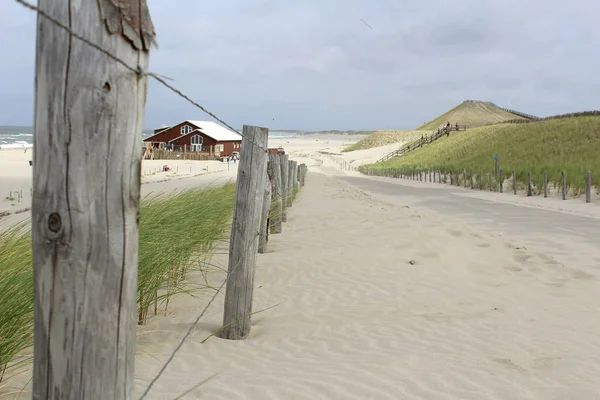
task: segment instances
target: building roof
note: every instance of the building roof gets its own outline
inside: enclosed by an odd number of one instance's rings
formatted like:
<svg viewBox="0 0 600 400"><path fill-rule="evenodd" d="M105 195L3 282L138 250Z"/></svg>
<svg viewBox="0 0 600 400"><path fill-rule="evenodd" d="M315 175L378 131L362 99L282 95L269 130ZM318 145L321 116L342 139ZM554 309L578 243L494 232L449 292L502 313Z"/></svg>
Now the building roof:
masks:
<svg viewBox="0 0 600 400"><path fill-rule="evenodd" d="M176 137L175 138L168 141L167 143L171 143L176 141L187 136L189 136L193 134L204 133L199 129L195 129L185 134L181 135ZM209 134L208 136L210 136Z"/></svg>
<svg viewBox="0 0 600 400"><path fill-rule="evenodd" d="M209 121L187 120L185 122L195 125L199 129L195 129L187 134L179 136L169 142L176 140L194 133L200 132L218 141L241 141L242 136L214 122ZM153 138L176 126L169 127L165 127L158 132L143 140L145 142L152 142Z"/></svg>
<svg viewBox="0 0 600 400"><path fill-rule="evenodd" d="M194 125L199 128L201 132L217 141L241 141L242 136L237 133L226 128L214 122L210 121L187 120L186 122Z"/></svg>

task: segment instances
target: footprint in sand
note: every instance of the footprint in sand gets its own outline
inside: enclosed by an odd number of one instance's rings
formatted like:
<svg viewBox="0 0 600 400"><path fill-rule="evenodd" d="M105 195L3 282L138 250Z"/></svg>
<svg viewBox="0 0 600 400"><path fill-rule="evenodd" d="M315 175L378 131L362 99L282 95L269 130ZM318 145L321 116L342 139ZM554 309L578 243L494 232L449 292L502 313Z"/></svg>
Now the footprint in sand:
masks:
<svg viewBox="0 0 600 400"><path fill-rule="evenodd" d="M464 234L460 231L452 229L448 229L447 232L454 237L460 237Z"/></svg>
<svg viewBox="0 0 600 400"><path fill-rule="evenodd" d="M595 278L595 275L589 274L583 271L579 270L574 270L571 274L571 275L574 279L591 280Z"/></svg>
<svg viewBox="0 0 600 400"><path fill-rule="evenodd" d="M483 242L479 243L477 243L476 246L480 248L487 248L491 246L491 244Z"/></svg>
<svg viewBox="0 0 600 400"><path fill-rule="evenodd" d="M514 362L510 359L506 358L494 358L493 361L504 366L508 367L508 368L524 372L527 370Z"/></svg>
<svg viewBox="0 0 600 400"><path fill-rule="evenodd" d="M522 263L527 263L533 256L528 254L522 253L517 254L513 255L513 259L517 262Z"/></svg>

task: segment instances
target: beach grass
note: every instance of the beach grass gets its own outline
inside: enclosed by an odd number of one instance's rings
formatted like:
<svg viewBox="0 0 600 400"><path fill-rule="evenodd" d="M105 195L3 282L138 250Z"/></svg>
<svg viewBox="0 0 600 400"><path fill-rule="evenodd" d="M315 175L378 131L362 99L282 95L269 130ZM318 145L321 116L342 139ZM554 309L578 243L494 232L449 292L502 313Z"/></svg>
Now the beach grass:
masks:
<svg viewBox="0 0 600 400"><path fill-rule="evenodd" d="M201 268L218 242L224 240L230 228L235 201L235 184L228 184L223 186L191 190L180 193L154 195L143 199L140 211L138 284L138 323L146 323L151 307L167 307L170 296L186 291L186 276L191 269ZM32 345L33 331L33 280L31 234L30 224L16 226L0 232L0 377L18 365L22 353ZM29 354L22 359L32 359Z"/></svg>
<svg viewBox="0 0 600 400"><path fill-rule="evenodd" d="M367 149L389 145L394 143L398 143L413 140L421 136L424 132L414 131L397 131L395 130L391 131L381 130L372 133L367 137L353 144L342 150L344 152L348 152Z"/></svg>
<svg viewBox="0 0 600 400"><path fill-rule="evenodd" d="M484 172L484 181L488 172L495 169L494 155L499 157L499 167L507 178L514 170L518 183L526 182L528 173L532 173L532 181L538 191L543 186L543 171L547 172L548 182L554 185L561 183L561 171L566 173L567 186L573 195L581 194L585 187L586 171L592 171L592 185L600 188L600 116L583 116L532 122L525 124L501 124L488 126L451 133L449 137L443 137L436 141L412 152L385 162L365 165L360 167L361 172L376 175L386 175L397 174L401 170L435 170L460 172L464 169Z"/></svg>
<svg viewBox="0 0 600 400"><path fill-rule="evenodd" d="M11 363L17 355L31 345L33 337L33 284L31 232L23 223L5 231L0 231L0 386ZM12 367L16 367L14 361Z"/></svg>
<svg viewBox="0 0 600 400"><path fill-rule="evenodd" d="M204 265L215 244L224 238L230 226L235 200L235 184L229 184L224 186L205 189L196 189L177 194L151 196L144 199L140 214L140 242L138 277L138 323L143 324L146 320L151 307L167 306L170 296L183 290L186 276L190 269Z"/></svg>

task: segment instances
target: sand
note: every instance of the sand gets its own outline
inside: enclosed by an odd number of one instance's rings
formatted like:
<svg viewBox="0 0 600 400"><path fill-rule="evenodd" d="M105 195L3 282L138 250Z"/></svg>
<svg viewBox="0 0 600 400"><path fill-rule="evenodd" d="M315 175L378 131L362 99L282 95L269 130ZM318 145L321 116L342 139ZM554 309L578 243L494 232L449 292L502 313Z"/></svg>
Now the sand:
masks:
<svg viewBox="0 0 600 400"><path fill-rule="evenodd" d="M338 152L347 138L331 138L328 144L316 138L303 138L284 143L293 158L310 166L305 188L291 209L282 234L270 236L268 253L258 255L253 310L262 312L254 315L251 336L243 341L228 341L210 336L222 323L223 295L219 295L150 392L149 399L568 399L597 399L600 392L600 321L596 316L598 278L575 264L558 262L547 249L524 247L519 241L478 230L450 216L442 215L414 206L409 199L391 199L366 193L336 178L357 173L338 169L338 163L319 151ZM136 362L136 394L140 395L171 354L215 291L196 291L196 297L177 295L164 315L151 317L147 325L139 328ZM218 286L225 279L226 249L225 243L213 260L215 267L207 275L212 286ZM154 189L188 185L200 177L145 184ZM345 153L339 157L356 157L354 163L376 155L374 150L363 158ZM215 178L229 179L224 171L213 174ZM204 279L198 274L190 278L196 285Z"/></svg>

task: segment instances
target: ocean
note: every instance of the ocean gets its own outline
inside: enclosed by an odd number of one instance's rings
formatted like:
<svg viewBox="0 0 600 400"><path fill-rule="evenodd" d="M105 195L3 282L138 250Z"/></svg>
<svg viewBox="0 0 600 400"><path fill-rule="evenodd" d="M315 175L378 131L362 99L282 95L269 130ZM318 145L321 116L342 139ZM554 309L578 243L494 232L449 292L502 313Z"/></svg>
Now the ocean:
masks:
<svg viewBox="0 0 600 400"><path fill-rule="evenodd" d="M33 147L33 127L13 126L0 126L0 149L21 149ZM275 139L286 138L293 138L298 137L300 132L287 132L271 131L269 134L269 138ZM142 139L144 139L152 135L152 130L143 130ZM143 146L141 142L139 146Z"/></svg>
<svg viewBox="0 0 600 400"><path fill-rule="evenodd" d="M0 126L0 149L29 148L33 146L33 127Z"/></svg>

